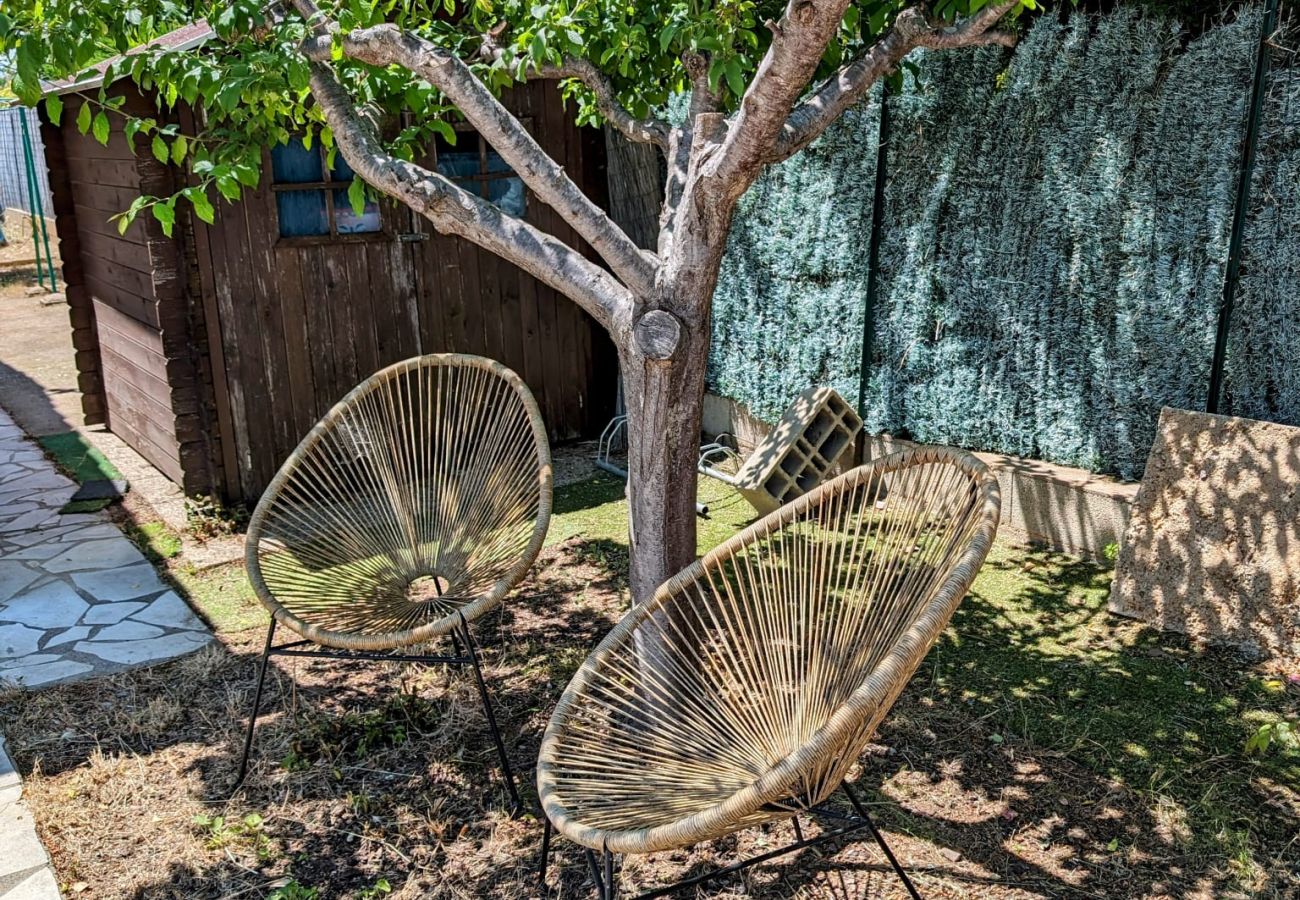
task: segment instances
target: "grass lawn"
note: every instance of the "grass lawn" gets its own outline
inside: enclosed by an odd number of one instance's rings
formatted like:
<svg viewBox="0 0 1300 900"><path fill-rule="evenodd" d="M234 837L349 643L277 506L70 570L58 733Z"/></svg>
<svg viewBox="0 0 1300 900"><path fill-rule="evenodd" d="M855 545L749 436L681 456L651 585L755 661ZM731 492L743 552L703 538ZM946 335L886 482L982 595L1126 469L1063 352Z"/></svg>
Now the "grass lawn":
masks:
<svg viewBox="0 0 1300 900"><path fill-rule="evenodd" d="M1300 688L1228 654L1192 652L1182 640L1106 614L1109 571L1069 557L998 545L955 618L862 758L858 786L871 796L893 844L926 897L1287 897L1300 895L1300 750L1276 745L1263 755L1245 755L1244 742L1265 721L1300 716ZM27 786L36 821L70 897L505 898L537 897L531 874L541 830L531 816L512 822L505 813L487 733L465 673L391 665L357 667L335 662L277 660L250 780L241 795L225 803L266 621L237 565L194 574L169 556L167 535L139 525L137 536L220 632L221 643L185 660L96 682L0 699L0 719ZM548 546L514 600L478 624L490 678L526 798L533 795L531 763L555 698L588 650L626 608L626 526L621 481L604 477L558 490ZM700 896L834 898L903 897L873 846L858 843L759 867ZM629 860L623 871L624 889L643 888L786 841L786 825L679 852ZM721 541L749 519L749 506L716 481L701 488L712 515L700 524L701 551ZM590 897L581 856L560 841L549 897Z"/></svg>

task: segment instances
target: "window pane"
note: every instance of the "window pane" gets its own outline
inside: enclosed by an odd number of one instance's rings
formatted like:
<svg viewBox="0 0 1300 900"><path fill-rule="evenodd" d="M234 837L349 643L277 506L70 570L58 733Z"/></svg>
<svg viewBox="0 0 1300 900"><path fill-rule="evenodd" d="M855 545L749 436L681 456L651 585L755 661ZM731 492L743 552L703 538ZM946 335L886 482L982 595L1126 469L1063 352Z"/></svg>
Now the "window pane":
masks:
<svg viewBox="0 0 1300 900"><path fill-rule="evenodd" d="M321 157L316 147L308 150L300 138L292 138L288 144L274 146L271 151L273 183L286 184L319 182L323 180Z"/></svg>
<svg viewBox="0 0 1300 900"><path fill-rule="evenodd" d="M350 234L379 232L381 226L378 202L373 199L367 199L362 215L357 216L353 210L346 190L335 190L333 198L336 230L340 234Z"/></svg>
<svg viewBox="0 0 1300 900"><path fill-rule="evenodd" d="M480 168L480 162L477 150L470 151L462 150L440 150L438 154L438 161L437 166L438 172L446 177L454 180L479 174ZM467 142L463 136L461 142Z"/></svg>
<svg viewBox="0 0 1300 900"><path fill-rule="evenodd" d="M328 217L324 192L317 190L277 191L277 204L280 236L291 237L329 234Z"/></svg>
<svg viewBox="0 0 1300 900"><path fill-rule="evenodd" d="M499 206L503 212L512 217L522 218L526 211L526 195L523 181L517 177L501 177L490 180L487 184L488 188L488 199Z"/></svg>
<svg viewBox="0 0 1300 900"><path fill-rule="evenodd" d="M342 153L336 151L334 164L331 168L331 179L335 181L346 182L350 182L355 176L354 172L343 157Z"/></svg>
<svg viewBox="0 0 1300 900"><path fill-rule="evenodd" d="M500 155L494 150L488 147L487 154L487 173L492 174L510 173L513 171Z"/></svg>

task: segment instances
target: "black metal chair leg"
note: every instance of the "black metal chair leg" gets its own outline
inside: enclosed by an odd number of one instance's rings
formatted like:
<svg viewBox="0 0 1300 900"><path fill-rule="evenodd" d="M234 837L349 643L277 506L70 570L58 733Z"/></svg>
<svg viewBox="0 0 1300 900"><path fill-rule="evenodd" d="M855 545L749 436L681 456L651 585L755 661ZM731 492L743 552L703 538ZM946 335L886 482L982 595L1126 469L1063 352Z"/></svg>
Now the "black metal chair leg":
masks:
<svg viewBox="0 0 1300 900"><path fill-rule="evenodd" d="M617 900L618 886L614 876L614 861L613 854L606 848L602 849L604 876L603 880L605 889L604 900Z"/></svg>
<svg viewBox="0 0 1300 900"><path fill-rule="evenodd" d="M464 642L474 675L476 683L502 767L505 784L512 803L512 816L517 817L522 813L522 805L504 743L499 731L494 711L481 670L476 650L465 619L462 613L460 619L461 638Z"/></svg>
<svg viewBox="0 0 1300 900"><path fill-rule="evenodd" d="M538 865L538 875L539 893L545 894L546 890L545 882L548 868L550 845L553 827L544 811L540 811L540 815L544 824L544 828Z"/></svg>
<svg viewBox="0 0 1300 900"><path fill-rule="evenodd" d="M856 796L848 782L843 782L842 788L859 816L865 821L874 839L886 857L891 866L903 884L912 900L922 900L921 896L889 847L883 836L876 826L869 813Z"/></svg>
<svg viewBox="0 0 1300 900"><path fill-rule="evenodd" d="M255 692L244 743L243 752L236 779L230 790L231 795L238 791L245 779L251 752L257 720L260 713L260 709L276 625L276 620L272 618L268 631Z"/></svg>

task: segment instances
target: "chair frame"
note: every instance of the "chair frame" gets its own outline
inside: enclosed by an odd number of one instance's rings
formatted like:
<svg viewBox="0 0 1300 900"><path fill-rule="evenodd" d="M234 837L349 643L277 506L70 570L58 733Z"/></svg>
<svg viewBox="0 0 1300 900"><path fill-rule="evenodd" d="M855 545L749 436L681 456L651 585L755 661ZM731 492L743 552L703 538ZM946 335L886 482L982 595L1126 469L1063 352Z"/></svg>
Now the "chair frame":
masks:
<svg viewBox="0 0 1300 900"><path fill-rule="evenodd" d="M356 386L327 413L302 440L266 489L250 521L245 546L246 570L259 598L272 614L263 650L237 775L229 792L233 796L246 780L270 662L272 656L336 659L366 662L437 664L470 668L502 769L502 778L514 818L523 811L518 787L483 674L465 609L476 618L496 607L529 570L539 554L550 523L553 478L549 444L537 401L516 373L494 360L463 354L431 354L390 365ZM531 541L512 571L454 613L420 627L380 639L367 635L352 635L325 631L298 620L278 602L263 578L259 558L260 530L268 507L295 470L297 461L325 436L332 421L348 409L354 400L385 380L398 377L415 367L439 364L484 369L507 381L524 407L538 453L540 502ZM400 648L448 637L452 640L452 653L400 653ZM277 645L274 638L280 624L302 637ZM442 596L442 581L435 575L434 583L438 596Z"/></svg>
<svg viewBox="0 0 1300 900"><path fill-rule="evenodd" d="M544 737L538 764L538 785L543 805L540 814L545 824L538 872L542 893L552 833L557 831L584 847L599 900L615 900L614 860L617 853L647 853L715 839L753 826L727 827L732 813L771 813L770 821L790 817L795 823L796 841L786 846L697 877L640 894L635 900L664 896L809 846L868 830L913 899L921 896L848 783L841 778L838 788L847 795L856 815L844 816L817 805L802 807L782 801L803 763L823 752L833 752L836 731L842 734L852 728L846 709L841 709L813 740L721 805L682 822L633 831L604 831L572 821L563 806L549 809L547 784L554 779L558 764L554 741L573 703L602 659L666 602L717 562L731 558L752 540L792 522L845 484L917 465L942 463L957 466L973 479L978 489L976 523L965 547L925 608L848 703L863 720L872 722L867 736L879 725L972 584L990 549L999 518L1000 502L998 480L979 459L961 450L924 446L897 451L837 477L762 518L667 581L652 599L631 610L592 652L560 699ZM805 814L842 823L811 840L804 839L796 816Z"/></svg>
<svg viewBox="0 0 1300 900"><path fill-rule="evenodd" d="M824 804L800 811L813 818L825 820L830 827L814 838L805 838L797 815L790 817L796 840L778 848L745 859L733 864L636 895L632 900L649 900L667 896L717 880L779 857L844 838L850 843L865 839L860 833L866 829L877 844L912 900L922 900L921 895L891 849L875 822L850 785L846 780L838 789L849 799L855 815L847 815L830 810ZM588 848L583 848L592 881L596 888L598 900L618 900L618 886L615 877L615 854L604 847L599 854ZM543 812L544 831L538 865L538 883L543 894L554 827Z"/></svg>

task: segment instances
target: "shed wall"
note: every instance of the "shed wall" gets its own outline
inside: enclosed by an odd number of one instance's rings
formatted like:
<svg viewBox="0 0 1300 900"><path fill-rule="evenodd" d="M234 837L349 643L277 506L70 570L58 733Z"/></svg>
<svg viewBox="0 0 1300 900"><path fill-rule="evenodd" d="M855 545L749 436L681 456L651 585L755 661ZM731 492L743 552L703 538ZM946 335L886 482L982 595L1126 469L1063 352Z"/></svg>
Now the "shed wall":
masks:
<svg viewBox="0 0 1300 900"><path fill-rule="evenodd" d="M48 155L54 182L55 205L88 424L101 421L160 470L191 493L211 490L219 480L213 464L215 436L208 426L202 377L201 343L193 342L190 307L179 242L166 236L151 215L141 215L122 234L113 219L141 193L166 196L176 190L173 171L155 160L142 144L133 155L122 129L123 118L110 116L111 132L106 146L78 131L75 121L81 100L69 97L60 128L45 128L55 142ZM135 89L124 85L113 92L126 97L126 108L144 116L158 113Z"/></svg>

